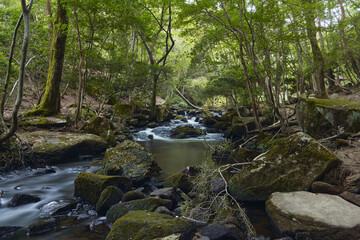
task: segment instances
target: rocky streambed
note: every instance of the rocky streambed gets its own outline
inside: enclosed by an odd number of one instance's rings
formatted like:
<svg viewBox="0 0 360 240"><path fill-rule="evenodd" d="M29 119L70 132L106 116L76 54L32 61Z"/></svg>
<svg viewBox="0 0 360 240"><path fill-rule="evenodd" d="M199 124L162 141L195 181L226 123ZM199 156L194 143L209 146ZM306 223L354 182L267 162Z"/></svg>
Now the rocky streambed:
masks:
<svg viewBox="0 0 360 240"><path fill-rule="evenodd" d="M203 123L239 140L237 144L233 142L222 145L217 142L225 139L199 123L200 117L185 115L159 125L142 122L143 128L134 135L135 141L120 139L110 124L100 124L108 128L100 132L94 131L90 124L106 121L105 118L89 121L91 134L74 135L63 133L59 134L39 132L22 136L32 142L35 154L39 157L47 156L49 163L59 163L69 158L79 161L65 170L60 167L20 172L16 175L2 175L1 215L5 217L0 228L0 239L35 239L84 237L88 239L243 239L255 238L264 239L271 236L262 237L255 234L245 214L252 211L240 210L237 204L258 202L265 205L266 212L272 223L271 239L356 239L360 237L359 207L360 177L356 172L349 172L335 153L309 135L307 117L298 116L306 133L297 130L287 135L263 133L241 140L252 121L239 123L231 114L210 118L208 114L203 119ZM326 116L321 115L324 101L317 107L300 109L299 114L306 116L308 109L316 111L321 120L312 122L322 125L325 132L338 127L336 122L331 120L329 107L326 111ZM208 145L193 155L192 147L204 140L213 141L215 146ZM92 156L80 156L88 150L90 155L107 148L103 159L93 161ZM209 164L201 164L206 158ZM114 139L118 139L119 144L114 144ZM197 162L188 159L202 159ZM192 163L198 166L186 167ZM50 178L52 183L46 184ZM67 194L57 194L63 191ZM93 167L89 168L90 161ZM70 177L66 180L67 173Z"/></svg>

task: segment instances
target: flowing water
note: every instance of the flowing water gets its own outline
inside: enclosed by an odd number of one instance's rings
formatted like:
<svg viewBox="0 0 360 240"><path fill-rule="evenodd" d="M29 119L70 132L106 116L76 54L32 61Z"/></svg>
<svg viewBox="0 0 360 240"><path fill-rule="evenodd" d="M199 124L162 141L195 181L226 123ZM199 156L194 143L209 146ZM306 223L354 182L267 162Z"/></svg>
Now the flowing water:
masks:
<svg viewBox="0 0 360 240"><path fill-rule="evenodd" d="M90 166L91 161L82 161L52 167L56 172L45 174L45 169L19 171L4 175L0 175L0 191L3 191L3 197L0 193L0 226L19 226L26 227L30 224L39 220L40 209L43 205L55 200L73 199L73 195L74 187L73 183L78 173L85 171L88 172L94 172L98 169ZM179 126L189 125L206 130L206 128L194 117L190 117L185 114L188 122L184 122L177 120L173 120L160 126L153 128L147 128L134 133L134 139L140 143L150 152L154 154L154 158L163 171L163 176L167 176L175 173L189 166L193 166L200 165L210 154L208 146L212 144L217 144L224 140L220 133L208 133L205 135L197 138L183 139L179 140L170 138L170 134L171 130ZM37 237L27 237L24 234L15 239L29 239L33 240L42 239L48 240L59 239L86 239L90 240L94 239L104 239L104 236L90 232L88 228L89 222L85 222L81 225L71 226L59 232L55 232ZM15 193L25 193L39 196L41 201L12 208L5 207ZM249 212L255 224L260 226L260 233L269 236L268 230L268 223L266 223L263 210L259 206L253 207L249 206ZM92 220L97 218L94 215Z"/></svg>

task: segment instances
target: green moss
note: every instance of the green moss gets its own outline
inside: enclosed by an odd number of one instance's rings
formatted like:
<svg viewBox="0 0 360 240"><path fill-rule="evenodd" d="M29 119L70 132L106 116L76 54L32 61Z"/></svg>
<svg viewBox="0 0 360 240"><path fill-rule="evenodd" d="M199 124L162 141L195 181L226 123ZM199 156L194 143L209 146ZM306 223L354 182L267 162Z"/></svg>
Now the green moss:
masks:
<svg viewBox="0 0 360 240"><path fill-rule="evenodd" d="M103 190L110 186L115 186L126 192L132 188L131 180L125 177L115 176L107 176L96 174L81 172L77 177L74 182L75 188L74 192L74 196L79 196L84 200L90 203L95 205L98 201Z"/></svg>
<svg viewBox="0 0 360 240"><path fill-rule="evenodd" d="M260 200L266 200L271 193L276 192L286 192L303 190L307 190L315 180L325 172L339 163L339 159L330 151L306 134L299 133L282 140L279 140L277 144L270 148L268 152L248 166L246 166L240 172L230 179L229 186L230 192L239 200L245 201Z"/></svg>
<svg viewBox="0 0 360 240"><path fill-rule="evenodd" d="M112 186L108 186L103 190L97 203L96 204L96 211L97 211L99 215L105 215L107 211L112 205L117 203L121 201L124 194L123 193L118 187Z"/></svg>
<svg viewBox="0 0 360 240"><path fill-rule="evenodd" d="M207 133L201 129L192 127L193 126L181 126L176 128L171 131L171 137L174 138L181 139L194 137L198 137L203 135Z"/></svg>
<svg viewBox="0 0 360 240"><path fill-rule="evenodd" d="M165 182L165 187L177 187L179 188L186 193L190 192L192 188L193 184L192 183L193 178L192 178L187 175L183 173L178 173L168 177Z"/></svg>
<svg viewBox="0 0 360 240"><path fill-rule="evenodd" d="M347 99L309 99L311 98L305 100L309 103L307 104L314 104L317 106L325 108L330 108L335 109L340 108L338 109L355 110L360 111L360 101L351 100Z"/></svg>
<svg viewBox="0 0 360 240"><path fill-rule="evenodd" d="M106 239L107 240L126 240L130 239L135 240L150 240L159 237L165 237L175 233L178 233L190 231L194 228L182 219L176 218L166 215L157 213L153 213L142 211L135 211L127 214L116 221Z"/></svg>
<svg viewBox="0 0 360 240"><path fill-rule="evenodd" d="M132 191L130 191L126 193L123 197L122 201L125 202L131 201L134 200L145 199L146 197L146 195L142 192L134 190Z"/></svg>
<svg viewBox="0 0 360 240"><path fill-rule="evenodd" d="M159 206L164 206L168 208L169 209L171 209L172 205L172 204L171 200L167 200L156 198L154 198L150 197L150 198L135 200L120 203L113 206L109 209L106 215L106 220L109 224L114 222L121 217L128 213L133 211L140 210L152 212L156 210Z"/></svg>

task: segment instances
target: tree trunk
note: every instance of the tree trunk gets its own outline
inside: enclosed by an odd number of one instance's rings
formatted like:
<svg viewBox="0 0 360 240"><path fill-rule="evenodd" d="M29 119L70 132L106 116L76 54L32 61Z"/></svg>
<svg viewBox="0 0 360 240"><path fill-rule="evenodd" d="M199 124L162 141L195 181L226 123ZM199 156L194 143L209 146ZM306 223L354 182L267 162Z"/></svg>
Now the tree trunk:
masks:
<svg viewBox="0 0 360 240"><path fill-rule="evenodd" d="M12 123L10 129L2 133L0 137L0 143L4 142L11 138L15 133L17 129L18 125L18 111L21 105L23 97L23 89L25 74L25 70L27 54L30 37L30 13L33 2L34 1L30 0L29 7L26 6L26 0L21 0L22 12L23 17L24 21L24 35L21 56L19 75L18 92L13 111L12 116ZM7 126L2 126L4 130ZM17 29L14 30L17 31Z"/></svg>
<svg viewBox="0 0 360 240"><path fill-rule="evenodd" d="M34 109L24 115L38 115L47 116L56 114L60 112L60 82L61 84L63 66L67 33L68 24L68 20L66 8L67 2L62 0L57 0L57 10L55 15L55 19L53 29L53 35L51 49L51 56L50 60L48 73L45 93L43 98L39 105Z"/></svg>
<svg viewBox="0 0 360 240"><path fill-rule="evenodd" d="M326 90L324 78L325 78L324 71L324 59L321 51L319 47L318 41L316 37L316 30L314 14L313 15L312 9L308 8L310 9L305 10L306 28L308 37L310 41L310 44L312 49L315 71L316 92L319 98L328 98L328 96ZM313 1L311 0L306 0L304 1L310 3Z"/></svg>
<svg viewBox="0 0 360 240"><path fill-rule="evenodd" d="M80 117L81 117L82 108L83 96L83 84L82 71L82 67L83 57L82 59L83 54L81 40L80 32L79 28L77 11L76 4L76 0L73 0L73 5L75 18L76 24L77 33L79 48L79 55L80 53L79 59L78 76L79 80L78 87L78 93L77 106L75 116L75 126L77 126L79 118Z"/></svg>

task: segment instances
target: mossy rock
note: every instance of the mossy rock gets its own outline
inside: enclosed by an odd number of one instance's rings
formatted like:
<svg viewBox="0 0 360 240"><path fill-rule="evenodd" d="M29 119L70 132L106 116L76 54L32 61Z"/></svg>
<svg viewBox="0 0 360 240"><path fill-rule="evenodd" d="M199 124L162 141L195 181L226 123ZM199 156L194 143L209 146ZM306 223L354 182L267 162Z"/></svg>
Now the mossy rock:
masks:
<svg viewBox="0 0 360 240"><path fill-rule="evenodd" d="M274 192L285 192L307 190L310 188L312 183L330 169L338 165L340 161L335 154L331 152L325 147L305 133L298 133L280 141L275 145L269 149L269 151L256 160L249 165L244 166L242 170L230 179L229 184L230 193L239 201L264 201Z"/></svg>
<svg viewBox="0 0 360 240"><path fill-rule="evenodd" d="M142 192L134 190L132 191L130 191L126 193L123 197L122 202L126 202L134 200L145 199L146 197L146 195Z"/></svg>
<svg viewBox="0 0 360 240"><path fill-rule="evenodd" d="M114 112L115 116L122 118L127 118L131 116L133 107L129 104L126 104L118 103L114 105Z"/></svg>
<svg viewBox="0 0 360 240"><path fill-rule="evenodd" d="M104 139L98 136L91 134L70 133L62 132L40 131L36 131L34 132L30 132L18 133L21 139L31 144L34 155L46 161L47 164L51 164L64 162L78 159L79 155L83 155L98 154L102 152L106 149L107 144Z"/></svg>
<svg viewBox="0 0 360 240"><path fill-rule="evenodd" d="M261 152L256 150L252 150L244 148L239 147L231 151L229 160L226 162L227 164L236 163L250 162L256 157L261 154Z"/></svg>
<svg viewBox="0 0 360 240"><path fill-rule="evenodd" d="M21 117L20 119L19 126L25 127L29 126L41 128L44 128L63 127L67 125L69 119L64 115L60 115L60 114L55 116L49 117Z"/></svg>
<svg viewBox="0 0 360 240"><path fill-rule="evenodd" d="M341 127L346 131L355 133L360 131L360 101L344 99L306 99L300 99L296 107L297 118L300 125L304 131L315 138L324 136L325 135L331 135L337 132L339 127Z"/></svg>
<svg viewBox="0 0 360 240"><path fill-rule="evenodd" d="M162 122L169 121L173 118L173 114L169 111L165 105L157 105L156 108L156 122L160 123Z"/></svg>
<svg viewBox="0 0 360 240"><path fill-rule="evenodd" d="M135 200L119 203L113 206L107 211L106 218L107 223L111 224L115 222L115 221L123 216L128 213L131 212L139 210L152 212L156 210L159 206L163 206L169 208L167 209L171 209L172 205L172 204L171 200L166 200L158 198L154 198L150 197L145 199Z"/></svg>
<svg viewBox="0 0 360 240"><path fill-rule="evenodd" d="M117 203L121 201L123 197L124 193L117 187L113 186L109 186L103 190L97 203L96 204L96 210L98 213L98 214L102 216L106 214L107 211L112 205Z"/></svg>
<svg viewBox="0 0 360 240"><path fill-rule="evenodd" d="M139 183L147 180L154 176L157 177L160 173L160 169L155 162L151 154L145 151L143 147L137 143L130 141L125 141L113 148L107 149L104 159L103 166L103 170L104 174L111 175L115 174L119 175L123 175L131 178L134 182Z"/></svg>
<svg viewBox="0 0 360 240"><path fill-rule="evenodd" d="M188 138L199 137L206 134L204 130L190 126L179 126L171 131L170 136L171 138L182 139Z"/></svg>
<svg viewBox="0 0 360 240"><path fill-rule="evenodd" d="M176 187L180 188L183 192L187 193L190 192L193 186L192 179L193 181L193 177L191 177L183 173L178 173L168 177L165 182L165 187Z"/></svg>
<svg viewBox="0 0 360 240"><path fill-rule="evenodd" d="M131 190L132 186L131 180L129 178L120 176L107 176L96 174L82 172L78 174L78 175L74 182L75 189L74 190L74 196L80 197L84 200L94 205L98 202L101 194L107 187L111 186L115 186L119 188L124 192Z"/></svg>
<svg viewBox="0 0 360 240"><path fill-rule="evenodd" d="M190 224L183 220L179 218L175 218L168 215L157 213L141 211L136 211L127 214L116 221L112 227L111 231L107 236L106 240L126 240L130 239L135 240L150 240L155 238L164 237L168 236L175 233L181 233L190 231L194 229Z"/></svg>
<svg viewBox="0 0 360 240"><path fill-rule="evenodd" d="M100 136L105 139L110 146L114 146L117 144L116 139L114 132L114 127L105 117L99 116L93 116L92 118L85 122L84 126L81 128L87 133L94 134Z"/></svg>

